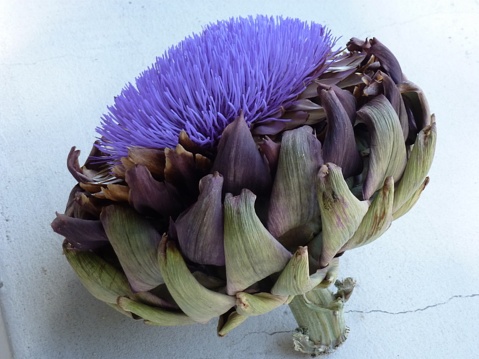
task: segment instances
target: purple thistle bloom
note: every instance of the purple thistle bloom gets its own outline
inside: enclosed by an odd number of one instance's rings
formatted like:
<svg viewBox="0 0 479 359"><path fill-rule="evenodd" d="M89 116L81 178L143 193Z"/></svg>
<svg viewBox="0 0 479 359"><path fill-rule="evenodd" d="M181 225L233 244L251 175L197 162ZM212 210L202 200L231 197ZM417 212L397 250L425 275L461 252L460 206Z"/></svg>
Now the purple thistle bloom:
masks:
<svg viewBox="0 0 479 359"><path fill-rule="evenodd" d="M192 36L172 47L149 68L136 79L136 84L128 84L109 109L97 131L101 136L100 149L115 160L127 155L129 147L136 146L150 148L175 148L180 131L184 130L195 143L207 149L216 145L225 127L243 112L246 122L250 125L278 119L312 80L323 72L332 58L335 40L323 26L289 18L259 16L232 19L207 26L201 34Z"/></svg>
<svg viewBox="0 0 479 359"><path fill-rule="evenodd" d="M421 88L406 79L394 54L377 39L351 39L342 53L332 49L336 40L320 25L297 20L259 16L219 22L171 48L119 96L97 130L101 136L83 167L78 162L80 151L72 147L66 165L78 184L71 190L65 214L58 214L52 223L53 230L65 237L62 251L86 288L98 299L114 306L126 315L153 325L166 326L205 323L218 316L218 336L224 336L250 316L260 315L288 303L300 327L293 336L296 349L312 355L328 353L341 344L347 335L342 306L349 298L356 283L350 278L335 282L336 294L326 288L334 279L342 253L377 240L398 218L411 209L428 183L436 139L436 126ZM313 308L336 308L319 311Z"/></svg>

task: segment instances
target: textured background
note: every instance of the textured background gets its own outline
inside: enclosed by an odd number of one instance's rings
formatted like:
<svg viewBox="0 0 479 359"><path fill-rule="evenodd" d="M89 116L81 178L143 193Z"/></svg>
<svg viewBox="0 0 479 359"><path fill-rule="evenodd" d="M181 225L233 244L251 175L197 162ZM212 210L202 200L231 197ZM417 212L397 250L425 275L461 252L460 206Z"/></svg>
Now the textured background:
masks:
<svg viewBox="0 0 479 359"><path fill-rule="evenodd" d="M140 1L0 0L0 302L12 352L17 359L30 358L302 358L291 349L290 332L296 326L286 306L262 317L252 318L225 338L217 339L213 320L209 325L175 328L153 328L127 319L91 297L80 284L61 253L61 238L52 232L49 225L56 211L62 211L74 181L66 170L66 156L72 144L83 150L82 162L89 150L101 115L126 82L131 81L169 47L209 22L240 15L259 14L284 15L325 23L345 43L351 37L377 37L394 51L409 78L422 86L437 117L439 136L435 162L430 173L431 182L418 204L408 215L395 222L387 234L373 244L348 253L342 260L341 276L354 276L359 284L347 306L347 322L351 329L349 341L329 358L479 358L479 345L476 338L479 331L479 226L477 82L479 78L479 1L288 1L196 1ZM7 350L0 339L0 359L8 357Z"/></svg>

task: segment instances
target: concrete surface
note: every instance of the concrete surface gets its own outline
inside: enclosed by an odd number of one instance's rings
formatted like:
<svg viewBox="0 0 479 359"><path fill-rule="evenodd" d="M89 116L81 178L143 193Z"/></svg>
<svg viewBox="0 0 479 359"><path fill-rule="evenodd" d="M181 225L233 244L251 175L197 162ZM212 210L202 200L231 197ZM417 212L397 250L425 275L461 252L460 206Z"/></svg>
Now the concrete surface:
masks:
<svg viewBox="0 0 479 359"><path fill-rule="evenodd" d="M479 191L477 89L479 77L479 1L301 1L182 1L2 0L0 6L0 274L0 302L14 358L301 358L291 347L290 332L296 326L286 306L262 317L252 318L224 339L216 338L214 321L207 325L177 328L152 328L125 318L91 297L81 285L61 254L61 238L50 231L50 223L56 211L62 211L74 181L66 170L65 159L71 145L83 150L82 162L94 139L99 118L125 83L132 80L170 46L209 22L238 15L259 14L280 14L324 23L342 38L376 36L395 52L409 78L422 86L437 117L439 137L435 163L430 173L431 182L417 206L406 216L395 222L385 236L373 244L351 252L343 258L341 276L355 276L359 285L347 306L347 321L351 330L349 340L331 358L479 358L479 306ZM0 359L9 357L3 338L0 342Z"/></svg>

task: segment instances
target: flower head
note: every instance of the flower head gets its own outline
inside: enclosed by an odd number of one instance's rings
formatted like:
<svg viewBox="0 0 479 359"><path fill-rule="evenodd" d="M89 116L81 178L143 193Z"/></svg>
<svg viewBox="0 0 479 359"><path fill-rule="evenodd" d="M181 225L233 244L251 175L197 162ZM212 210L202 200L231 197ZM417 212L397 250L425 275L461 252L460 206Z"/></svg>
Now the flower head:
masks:
<svg viewBox="0 0 479 359"><path fill-rule="evenodd" d="M313 23L309 24L297 19L260 16L232 19L207 26L201 34L189 37L177 45L172 47L149 68L138 77L135 84L128 84L104 117L98 132L102 137L100 143L102 151L112 156L115 161L127 155L128 147L133 146L152 148L164 148L177 146L179 132L184 129L194 143L207 148L216 145L224 129L242 112L248 124L264 122L279 118L310 82L324 71L333 52L332 47L335 41L323 26Z"/></svg>
<svg viewBox="0 0 479 359"><path fill-rule="evenodd" d="M332 51L335 41L322 26L289 19L250 16L208 26L201 35L191 36L169 51L123 91L98 130L102 137L82 168L78 162L79 152L73 147L68 157L68 168L79 184L72 189L65 214L58 214L51 227L65 238L63 252L84 285L93 295L131 317L144 319L147 323L166 326L204 323L219 316L218 335L223 336L251 316L262 314L289 302L302 331L294 335L295 347L310 354L324 353L344 342L347 332L341 310L355 286L351 279L338 284L338 292L334 295L325 288L334 282L342 253L377 240L393 222L411 209L426 186L436 143L436 125L422 90L404 76L398 61L390 50L375 38L368 40L350 39L344 52Z"/></svg>

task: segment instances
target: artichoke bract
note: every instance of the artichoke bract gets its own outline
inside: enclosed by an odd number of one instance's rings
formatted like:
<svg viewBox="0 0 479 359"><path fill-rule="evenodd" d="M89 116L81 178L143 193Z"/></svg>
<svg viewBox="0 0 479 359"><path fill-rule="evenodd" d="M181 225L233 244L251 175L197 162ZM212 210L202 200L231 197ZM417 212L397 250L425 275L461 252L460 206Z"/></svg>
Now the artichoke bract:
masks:
<svg viewBox="0 0 479 359"><path fill-rule="evenodd" d="M258 16L218 22L171 48L117 97L97 129L99 137L84 165L79 165L79 151L72 147L66 165L78 184L71 191L65 214L57 214L51 227L64 238L63 253L87 290L95 297L128 316L153 325L170 326L206 323L218 317L218 335L224 335L248 319L288 303L299 326L293 336L296 349L313 355L330 352L347 338L342 308L356 285L352 278L336 281L341 254L378 239L395 220L410 210L426 186L436 141L436 126L421 88L406 79L394 54L377 39L351 39L343 49L324 26L295 19ZM328 287L334 283L338 289L333 293Z"/></svg>

